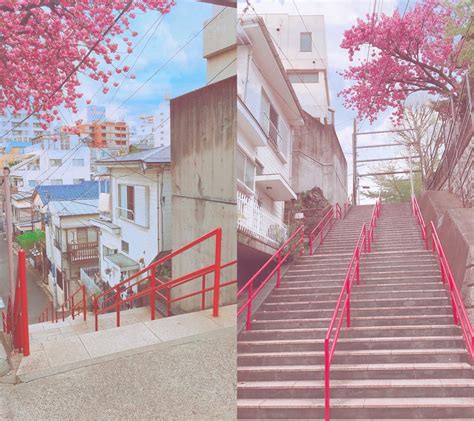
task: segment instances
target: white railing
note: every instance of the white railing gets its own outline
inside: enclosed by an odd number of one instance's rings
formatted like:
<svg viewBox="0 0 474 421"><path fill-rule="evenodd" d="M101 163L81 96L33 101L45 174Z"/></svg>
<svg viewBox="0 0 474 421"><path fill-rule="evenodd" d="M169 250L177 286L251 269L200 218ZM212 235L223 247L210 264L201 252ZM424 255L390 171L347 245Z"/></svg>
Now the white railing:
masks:
<svg viewBox="0 0 474 421"><path fill-rule="evenodd" d="M273 246L278 246L286 240L287 236L287 229L280 219L262 207L254 197L249 196L237 191L238 217L238 229L245 234L265 242Z"/></svg>
<svg viewBox="0 0 474 421"><path fill-rule="evenodd" d="M97 267L91 267L87 268L80 268L80 278L81 282L91 294L97 294L101 292L101 289L97 285L96 281L97 277L100 277L100 269Z"/></svg>

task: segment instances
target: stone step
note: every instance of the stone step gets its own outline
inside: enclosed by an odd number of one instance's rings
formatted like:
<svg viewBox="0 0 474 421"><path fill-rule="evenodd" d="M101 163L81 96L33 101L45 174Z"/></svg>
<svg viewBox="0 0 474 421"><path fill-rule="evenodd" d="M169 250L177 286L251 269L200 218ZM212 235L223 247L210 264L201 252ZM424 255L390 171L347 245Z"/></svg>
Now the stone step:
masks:
<svg viewBox="0 0 474 421"><path fill-rule="evenodd" d="M449 336L460 335L461 331L459 327L453 324L451 325L429 325L407 326L355 326L351 325L351 328L344 329L341 334L341 338L355 338L360 339L364 338L403 337ZM271 329L261 330L256 331L252 330L242 333L239 340L243 341L288 340L321 339L327 335L328 326L324 327L316 328Z"/></svg>
<svg viewBox="0 0 474 421"><path fill-rule="evenodd" d="M349 380L376 379L456 379L461 378L472 379L472 368L470 364L465 362L443 363L430 363L358 364L333 364L331 367L331 379L336 380L351 379ZM310 380L324 380L324 365L312 364L310 365L244 366L238 366L237 381L287 381Z"/></svg>
<svg viewBox="0 0 474 421"><path fill-rule="evenodd" d="M331 399L378 398L413 398L434 397L438 398L453 397L474 398L474 379L414 379L408 380L404 379L396 380L385 379L365 380L334 380L330 384ZM312 380L304 380L300 381L277 381L239 382L237 386L238 394L238 399L324 399L325 393L324 381Z"/></svg>
<svg viewBox="0 0 474 421"><path fill-rule="evenodd" d="M357 312L353 311L351 315L361 317L367 316L367 317L384 315L387 316L400 316L435 315L446 315L450 316L452 314L452 310L449 305L437 306L438 305L426 306L407 306L402 308L398 306L394 307L367 307L365 308L361 307L357 308ZM334 310L334 306L331 308L314 310L276 311L257 311L256 318L262 320L283 319L302 319L309 318L332 317Z"/></svg>
<svg viewBox="0 0 474 421"><path fill-rule="evenodd" d="M417 419L421 418L438 419L470 418L474 410L474 402L472 398L446 397L442 398L408 398L336 399L331 399L331 419L373 419L402 418ZM237 416L239 420L250 419L324 419L324 399L239 399L237 405Z"/></svg>
<svg viewBox="0 0 474 421"><path fill-rule="evenodd" d="M389 364L412 363L450 363L463 362L470 363L470 357L465 349L458 348L449 348L445 349L403 349L344 351L337 350L333 358L332 364ZM238 353L237 358L239 367L248 366L264 366L324 364L324 351L295 352L289 351L285 352Z"/></svg>
<svg viewBox="0 0 474 421"><path fill-rule="evenodd" d="M425 325L453 325L453 315L441 315L437 314L429 315L419 315L415 316L411 315L385 316L376 315L367 317L361 317L351 314L351 327L370 326L379 326L386 327L396 325L400 326ZM263 320L254 320L252 323L252 330L279 329L309 328L324 327L328 327L332 318L326 318L286 319Z"/></svg>
<svg viewBox="0 0 474 421"><path fill-rule="evenodd" d="M443 335L441 336L425 336L421 337L413 336L400 337L396 336L387 337L357 338L350 338L340 337L337 343L337 350L358 350L381 349L423 349L465 347L462 335ZM267 340L259 340L255 341L247 340L240 340L237 345L238 352L281 352L285 351L300 352L320 350L323 348L323 339Z"/></svg>

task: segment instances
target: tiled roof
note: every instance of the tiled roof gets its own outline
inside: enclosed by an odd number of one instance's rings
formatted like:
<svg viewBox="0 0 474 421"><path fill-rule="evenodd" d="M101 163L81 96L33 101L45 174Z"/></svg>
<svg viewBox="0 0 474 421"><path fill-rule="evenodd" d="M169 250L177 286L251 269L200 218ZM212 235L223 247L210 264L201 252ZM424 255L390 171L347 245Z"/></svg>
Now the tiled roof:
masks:
<svg viewBox="0 0 474 421"><path fill-rule="evenodd" d="M99 185L98 181L85 181L79 184L67 185L56 185L38 186L35 190L39 195L43 204L45 205L52 201L82 200L97 199L99 198Z"/></svg>

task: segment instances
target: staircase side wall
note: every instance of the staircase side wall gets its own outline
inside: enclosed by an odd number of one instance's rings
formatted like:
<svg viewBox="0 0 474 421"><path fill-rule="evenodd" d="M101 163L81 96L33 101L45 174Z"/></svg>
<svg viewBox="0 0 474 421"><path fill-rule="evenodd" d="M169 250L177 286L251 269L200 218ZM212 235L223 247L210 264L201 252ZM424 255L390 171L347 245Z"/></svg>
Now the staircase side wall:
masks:
<svg viewBox="0 0 474 421"><path fill-rule="evenodd" d="M456 282L460 290L465 305L470 315L471 321L474 324L474 209L470 208L462 208L460 200L455 196L447 192L435 192L429 191L423 193L418 200L426 225L433 221L437 229Z"/></svg>

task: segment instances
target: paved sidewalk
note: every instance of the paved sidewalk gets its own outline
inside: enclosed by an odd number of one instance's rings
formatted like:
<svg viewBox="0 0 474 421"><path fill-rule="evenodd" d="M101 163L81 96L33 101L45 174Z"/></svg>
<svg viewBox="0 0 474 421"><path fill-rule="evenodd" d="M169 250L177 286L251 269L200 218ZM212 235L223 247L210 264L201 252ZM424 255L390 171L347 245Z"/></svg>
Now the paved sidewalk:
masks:
<svg viewBox="0 0 474 421"><path fill-rule="evenodd" d="M41 378L31 382L14 385L0 383L0 420L7 420L123 420L236 420L236 332L233 326L195 336L159 344L145 352L92 365L63 373Z"/></svg>
<svg viewBox="0 0 474 421"><path fill-rule="evenodd" d="M62 322L57 324L45 323L32 327L31 334L31 356L22 358L17 374L18 378L23 382L31 381L39 378L120 357L160 344L187 338L228 328L234 328L236 323L236 305L220 307L220 314L218 318L212 317L211 310L208 310L160 319L153 321L149 320L149 312L148 308L131 310L122 312L124 322L128 312L129 323L119 328L113 327L97 332L93 331L93 321L84 322L79 318L74 321ZM115 315L108 314L106 319L100 318L100 328L103 329L107 323L111 324Z"/></svg>

